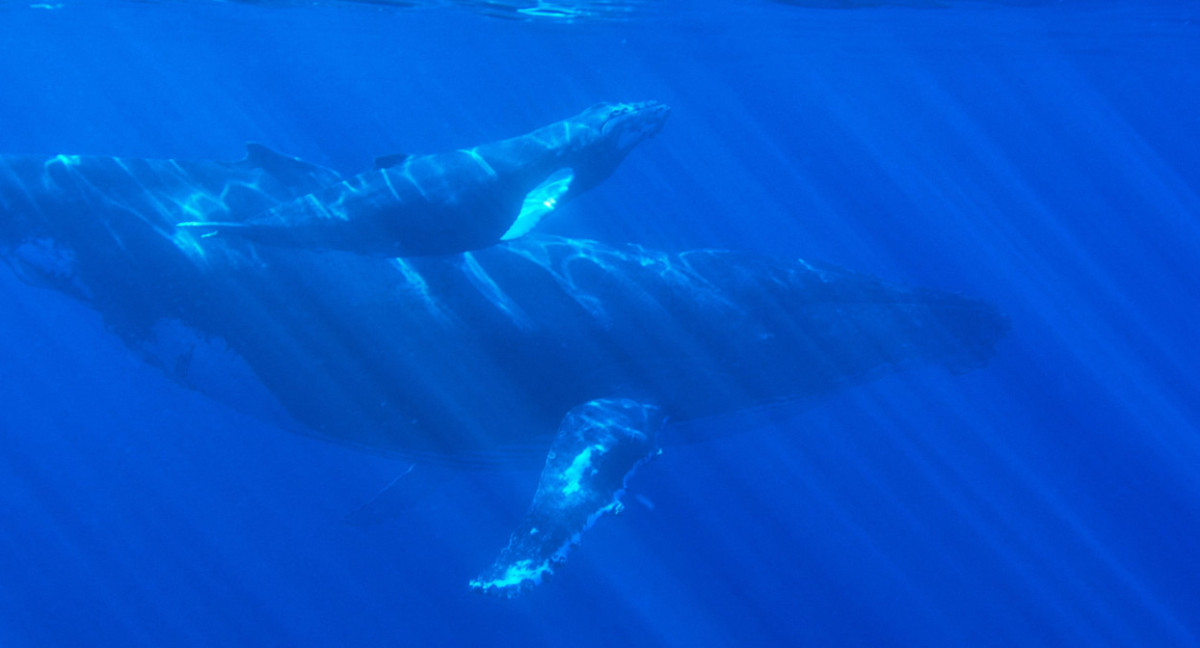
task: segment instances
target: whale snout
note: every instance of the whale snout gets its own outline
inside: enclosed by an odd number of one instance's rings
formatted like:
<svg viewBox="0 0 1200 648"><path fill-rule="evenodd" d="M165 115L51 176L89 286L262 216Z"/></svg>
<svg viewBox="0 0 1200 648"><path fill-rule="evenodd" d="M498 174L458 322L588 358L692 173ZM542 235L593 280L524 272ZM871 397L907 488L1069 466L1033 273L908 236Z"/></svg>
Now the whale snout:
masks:
<svg viewBox="0 0 1200 648"><path fill-rule="evenodd" d="M664 120L669 116L671 109L667 104L654 100L650 100L633 104L636 111L651 116Z"/></svg>
<svg viewBox="0 0 1200 648"><path fill-rule="evenodd" d="M953 304L944 305L940 310L939 325L946 338L943 363L953 374L961 374L986 366L994 354L996 346L1011 331L1012 323L1008 316L992 304L976 300L956 297Z"/></svg>
<svg viewBox="0 0 1200 648"><path fill-rule="evenodd" d="M622 105L627 107L632 117L646 124L656 125L660 129L670 115L671 109L667 104L657 101L651 100L649 101L639 102Z"/></svg>
<svg viewBox="0 0 1200 648"><path fill-rule="evenodd" d="M659 133L662 129L671 111L669 106L656 100L630 103L602 104L605 114L601 129L602 136L616 143L618 150L628 151L641 142Z"/></svg>
<svg viewBox="0 0 1200 648"><path fill-rule="evenodd" d="M653 101L647 101L639 105L639 111L648 124L652 126L652 131L647 136L652 136L661 131L665 123L671 112L671 107L661 102Z"/></svg>

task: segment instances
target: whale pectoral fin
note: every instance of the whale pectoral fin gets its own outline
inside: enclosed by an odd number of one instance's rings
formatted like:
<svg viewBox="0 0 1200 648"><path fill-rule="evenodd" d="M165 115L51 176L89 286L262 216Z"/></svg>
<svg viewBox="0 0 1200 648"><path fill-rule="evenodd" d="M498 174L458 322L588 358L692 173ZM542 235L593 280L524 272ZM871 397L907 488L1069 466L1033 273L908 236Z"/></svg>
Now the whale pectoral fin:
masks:
<svg viewBox="0 0 1200 648"><path fill-rule="evenodd" d="M401 164L411 156L410 154L392 154L374 158L374 168L378 170L393 167Z"/></svg>
<svg viewBox="0 0 1200 648"><path fill-rule="evenodd" d="M620 513L627 479L641 464L657 455L656 436L666 420L659 408L627 399L593 400L573 409L564 417L549 453L529 510L494 563L470 583L472 590L511 598L539 583L564 561L571 547L579 543L582 533L606 513Z"/></svg>
<svg viewBox="0 0 1200 648"><path fill-rule="evenodd" d="M518 217L501 238L501 240L510 240L521 236L527 233L548 214L555 209L559 200L569 189L575 177L574 170L568 167L564 167L557 170L527 194L524 200Z"/></svg>

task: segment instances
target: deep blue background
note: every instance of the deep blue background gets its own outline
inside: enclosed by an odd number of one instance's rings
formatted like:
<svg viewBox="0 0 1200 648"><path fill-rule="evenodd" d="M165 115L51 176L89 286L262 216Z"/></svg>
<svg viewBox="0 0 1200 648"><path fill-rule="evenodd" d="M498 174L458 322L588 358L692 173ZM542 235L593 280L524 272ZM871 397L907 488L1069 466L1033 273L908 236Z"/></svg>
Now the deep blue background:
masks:
<svg viewBox="0 0 1200 648"><path fill-rule="evenodd" d="M1023 8L967 3L942 9L869 8L836 12L745 1L673 6L629 24L522 24L451 11L81 3L55 11L0 5L0 151L236 159L249 140L351 173L382 153L439 151L518 134L599 101L657 98L675 107L665 132L636 151L610 181L556 215L551 231L672 248L720 246L823 259L897 280L960 291L1001 305L1015 323L990 368L957 378L932 369L893 377L800 411L749 414L707 424L742 433L668 451L632 484L643 501L593 530L556 580L514 603L470 595L464 583L491 560L526 505L536 474L461 474L428 494L424 507L365 529L342 518L403 469L397 462L298 437L251 420L184 390L134 359L87 308L0 276L0 645L546 645L1183 646L1200 644L1200 479L1197 306L1200 252L1200 12L1195 3L1067 3Z"/></svg>

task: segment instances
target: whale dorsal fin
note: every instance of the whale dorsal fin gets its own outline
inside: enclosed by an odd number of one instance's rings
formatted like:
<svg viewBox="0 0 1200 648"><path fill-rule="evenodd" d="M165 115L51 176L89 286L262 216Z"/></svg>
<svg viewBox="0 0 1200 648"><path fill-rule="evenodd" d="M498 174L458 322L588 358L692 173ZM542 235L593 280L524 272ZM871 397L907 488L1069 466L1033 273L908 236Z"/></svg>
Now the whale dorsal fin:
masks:
<svg viewBox="0 0 1200 648"><path fill-rule="evenodd" d="M325 167L290 156L278 152L262 144L251 142L246 144L246 156L240 163L248 166L261 169L273 175L283 177L292 177L298 173L320 179L328 175L337 175Z"/></svg>
<svg viewBox="0 0 1200 648"><path fill-rule="evenodd" d="M320 169L321 167L303 161L297 158L285 155L259 143L250 142L246 144L246 157L243 162L247 165L274 172L285 170L287 171Z"/></svg>
<svg viewBox="0 0 1200 648"><path fill-rule="evenodd" d="M247 167L261 169L287 186L308 185L315 182L317 186L332 184L340 179L339 174L327 168L290 156L285 155L259 143L250 142L246 144L246 157L237 164Z"/></svg>
<svg viewBox="0 0 1200 648"><path fill-rule="evenodd" d="M393 167L401 164L411 156L410 154L400 153L381 156L374 159L374 169L383 169Z"/></svg>
<svg viewBox="0 0 1200 648"><path fill-rule="evenodd" d="M568 167L563 167L550 174L546 179L526 195L521 210L516 219L507 231L502 235L501 240L510 240L521 236L529 232L548 214L555 209L561 196L568 191L575 177L574 170Z"/></svg>

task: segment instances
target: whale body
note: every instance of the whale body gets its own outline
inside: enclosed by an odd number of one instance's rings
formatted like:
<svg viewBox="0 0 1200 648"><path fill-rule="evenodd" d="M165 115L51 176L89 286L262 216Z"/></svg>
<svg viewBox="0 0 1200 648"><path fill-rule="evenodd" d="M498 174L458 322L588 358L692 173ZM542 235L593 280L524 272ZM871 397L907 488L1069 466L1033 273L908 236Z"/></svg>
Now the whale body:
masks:
<svg viewBox="0 0 1200 648"><path fill-rule="evenodd" d="M234 235L262 244L320 249L332 249L387 256L441 255L478 249L522 235L558 206L604 181L636 145L660 131L670 110L659 102L597 104L573 117L544 126L522 136L460 150L426 155L392 155L377 159L376 168L295 199L249 219L233 221L187 221L178 225L224 235Z"/></svg>
<svg viewBox="0 0 1200 648"><path fill-rule="evenodd" d="M664 251L534 234L475 251L439 257L401 258L254 245L235 237L202 238L175 225L196 215L234 221L286 203L338 178L328 170L252 146L246 160L230 163L63 156L0 156L0 256L24 279L88 302L129 346L173 378L207 393L196 366L213 349L236 359L304 433L377 451L454 464L492 465L545 460L529 512L495 562L470 583L480 591L512 596L551 574L583 531L604 514L618 510L628 476L657 451L663 426L772 403L815 398L886 373L919 364L938 364L958 372L985 365L1010 324L988 303L932 289L903 287L826 264L721 250Z"/></svg>

